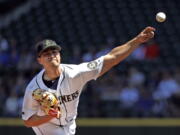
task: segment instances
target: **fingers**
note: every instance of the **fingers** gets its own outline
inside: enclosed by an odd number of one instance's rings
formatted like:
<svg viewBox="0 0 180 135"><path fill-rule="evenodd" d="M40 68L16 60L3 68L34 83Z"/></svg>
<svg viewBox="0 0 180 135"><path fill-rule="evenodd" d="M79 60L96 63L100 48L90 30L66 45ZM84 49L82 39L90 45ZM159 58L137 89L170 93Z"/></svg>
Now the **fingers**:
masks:
<svg viewBox="0 0 180 135"><path fill-rule="evenodd" d="M150 32L150 31L154 31L157 30L153 27L149 26L145 28L145 31Z"/></svg>
<svg viewBox="0 0 180 135"><path fill-rule="evenodd" d="M143 31L144 34L153 35L154 35L154 33L156 29L152 27L148 26L149 27L146 27Z"/></svg>
<svg viewBox="0 0 180 135"><path fill-rule="evenodd" d="M154 33L156 29L153 27L147 26L149 27L147 27L137 36L137 40L139 43L143 43L148 41L149 40L154 37L155 33Z"/></svg>
<svg viewBox="0 0 180 135"><path fill-rule="evenodd" d="M154 37L155 33L152 31L151 30L149 37L152 38Z"/></svg>
<svg viewBox="0 0 180 135"><path fill-rule="evenodd" d="M61 112L55 109L50 109L48 113L48 115L49 115L53 117L60 118L61 113L59 113Z"/></svg>
<svg viewBox="0 0 180 135"><path fill-rule="evenodd" d="M144 37L149 38L153 38L155 34L153 33L155 32L151 31L147 33L144 35Z"/></svg>
<svg viewBox="0 0 180 135"><path fill-rule="evenodd" d="M149 26L145 28L143 32L144 35L145 33L144 37L151 38L153 38L155 34L154 31L155 33L155 28Z"/></svg>

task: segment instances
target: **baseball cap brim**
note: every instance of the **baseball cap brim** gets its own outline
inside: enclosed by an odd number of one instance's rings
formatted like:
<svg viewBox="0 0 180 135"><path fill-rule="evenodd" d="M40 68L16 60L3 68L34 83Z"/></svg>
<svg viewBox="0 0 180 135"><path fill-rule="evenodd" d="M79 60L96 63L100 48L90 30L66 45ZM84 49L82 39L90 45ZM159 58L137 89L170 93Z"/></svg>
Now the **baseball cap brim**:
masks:
<svg viewBox="0 0 180 135"><path fill-rule="evenodd" d="M49 49L54 49L60 51L61 49L61 47L59 46L51 46L47 47L41 50L38 54L39 56L44 52Z"/></svg>
<svg viewBox="0 0 180 135"><path fill-rule="evenodd" d="M45 51L48 49L55 49L60 51L61 49L61 48L55 41L49 40L44 40L40 42L35 46L37 46L36 49L37 55L39 56Z"/></svg>

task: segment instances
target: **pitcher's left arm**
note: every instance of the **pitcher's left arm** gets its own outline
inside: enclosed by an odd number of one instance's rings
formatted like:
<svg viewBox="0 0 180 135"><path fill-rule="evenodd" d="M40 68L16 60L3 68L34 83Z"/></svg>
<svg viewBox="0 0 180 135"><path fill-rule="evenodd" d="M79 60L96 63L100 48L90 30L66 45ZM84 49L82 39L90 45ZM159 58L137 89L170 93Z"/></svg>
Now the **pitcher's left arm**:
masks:
<svg viewBox="0 0 180 135"><path fill-rule="evenodd" d="M122 45L119 46L111 50L108 54L104 56L104 61L103 65L102 70L99 75L100 76L102 75L111 69L111 68L119 63L131 54L139 45L148 41L152 38L154 37L155 28L151 27L147 27L139 33L136 37Z"/></svg>

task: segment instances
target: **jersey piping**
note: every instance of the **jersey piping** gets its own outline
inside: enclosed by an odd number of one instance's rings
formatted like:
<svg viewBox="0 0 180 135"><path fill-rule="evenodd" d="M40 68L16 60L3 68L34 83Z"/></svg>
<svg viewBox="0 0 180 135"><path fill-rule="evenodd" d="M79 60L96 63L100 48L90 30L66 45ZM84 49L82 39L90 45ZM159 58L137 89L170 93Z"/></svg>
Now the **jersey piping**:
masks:
<svg viewBox="0 0 180 135"><path fill-rule="evenodd" d="M64 71L61 73L63 73L63 77L61 83L58 85L57 90L58 88L60 92L60 96L63 96L61 90L61 88L60 87L65 78L65 67L64 69L63 67ZM67 119L67 109L65 103L64 102L62 103L65 109L66 113L66 117L65 118L66 122L68 122ZM59 117L59 119L60 119L60 118Z"/></svg>

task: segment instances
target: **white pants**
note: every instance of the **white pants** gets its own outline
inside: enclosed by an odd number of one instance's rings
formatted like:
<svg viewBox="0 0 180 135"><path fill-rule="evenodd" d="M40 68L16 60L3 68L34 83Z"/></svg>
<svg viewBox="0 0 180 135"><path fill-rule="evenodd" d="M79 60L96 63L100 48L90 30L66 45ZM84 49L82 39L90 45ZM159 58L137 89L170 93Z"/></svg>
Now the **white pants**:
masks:
<svg viewBox="0 0 180 135"><path fill-rule="evenodd" d="M37 135L74 135L76 130L76 125L75 121L73 121L69 123L65 126L63 126L61 127L54 124L50 123L43 124L37 127L33 127L33 129L36 134Z"/></svg>

